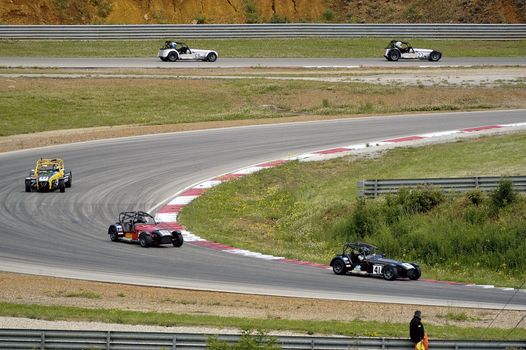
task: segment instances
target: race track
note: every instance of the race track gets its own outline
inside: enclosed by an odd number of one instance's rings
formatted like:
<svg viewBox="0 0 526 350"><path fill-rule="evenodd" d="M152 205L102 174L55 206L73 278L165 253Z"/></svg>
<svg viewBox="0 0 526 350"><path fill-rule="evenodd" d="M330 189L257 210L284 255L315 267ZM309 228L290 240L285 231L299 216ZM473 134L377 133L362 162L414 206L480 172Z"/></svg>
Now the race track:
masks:
<svg viewBox="0 0 526 350"><path fill-rule="evenodd" d="M205 130L87 142L0 154L0 221L2 236L0 248L0 270L43 274L118 282L293 296L466 306L502 307L515 292L496 288L489 289L424 281L385 281L380 279L338 276L328 270L306 266L298 266L234 255L187 244L179 249L169 246L145 249L137 245L109 242L107 228L123 210L147 210L168 199L179 190L199 181L256 163L320 149L421 133L497 124L526 122L526 110L377 117ZM24 179L38 157L62 157L74 173L73 187L64 193L24 193ZM526 293L519 291L510 303L510 308L526 310Z"/></svg>

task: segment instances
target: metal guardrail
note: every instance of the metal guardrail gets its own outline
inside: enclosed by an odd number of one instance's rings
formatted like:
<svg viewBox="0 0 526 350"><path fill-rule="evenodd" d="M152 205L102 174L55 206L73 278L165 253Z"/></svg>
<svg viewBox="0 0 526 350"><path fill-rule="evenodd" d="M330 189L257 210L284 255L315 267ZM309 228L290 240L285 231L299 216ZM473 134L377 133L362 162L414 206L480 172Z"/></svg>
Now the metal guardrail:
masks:
<svg viewBox="0 0 526 350"><path fill-rule="evenodd" d="M373 180L365 180L358 182L359 195L369 197L377 197L382 194L393 193L404 187L432 186L441 188L446 191L466 191L478 188L483 191L491 191L497 188L501 179L508 179L512 181L513 189L520 192L526 192L526 176L512 176L508 177L475 177L453 178L436 178L414 179L395 179Z"/></svg>
<svg viewBox="0 0 526 350"><path fill-rule="evenodd" d="M187 38L223 39L238 38L290 38L313 37L349 38L358 37L408 38L449 39L476 39L511 40L526 39L526 24L343 24L304 23L300 24L212 24L136 25L0 25L0 39L25 39L44 40L48 39L65 40L136 39Z"/></svg>
<svg viewBox="0 0 526 350"><path fill-rule="evenodd" d="M156 349L173 350L195 350L206 349L208 334L125 332L101 331L33 330L7 329L0 329L0 349L23 349L40 350L63 349L73 350L77 349L94 350L152 350ZM278 336L277 340L283 350L340 350L361 349L374 350L378 349L393 350L407 350L415 348L408 340L397 338L370 338L330 337L298 336ZM436 340L430 340L430 348L446 350L462 350L466 349L475 350L512 350L526 349L526 341ZM217 339L231 343L239 341L239 335L219 335Z"/></svg>

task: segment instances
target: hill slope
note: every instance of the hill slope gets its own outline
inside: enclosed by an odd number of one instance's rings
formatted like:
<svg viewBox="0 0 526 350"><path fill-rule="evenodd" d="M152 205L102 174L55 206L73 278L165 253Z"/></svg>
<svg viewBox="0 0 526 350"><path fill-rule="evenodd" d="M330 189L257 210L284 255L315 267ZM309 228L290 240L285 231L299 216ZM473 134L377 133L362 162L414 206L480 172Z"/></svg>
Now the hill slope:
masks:
<svg viewBox="0 0 526 350"><path fill-rule="evenodd" d="M132 24L155 23L258 23L281 22L344 22L367 23L409 23L414 22L429 23L526 23L526 2L522 0L497 0L493 1L477 0L428 1L422 0L309 0L204 0L1 0L0 5L0 24Z"/></svg>

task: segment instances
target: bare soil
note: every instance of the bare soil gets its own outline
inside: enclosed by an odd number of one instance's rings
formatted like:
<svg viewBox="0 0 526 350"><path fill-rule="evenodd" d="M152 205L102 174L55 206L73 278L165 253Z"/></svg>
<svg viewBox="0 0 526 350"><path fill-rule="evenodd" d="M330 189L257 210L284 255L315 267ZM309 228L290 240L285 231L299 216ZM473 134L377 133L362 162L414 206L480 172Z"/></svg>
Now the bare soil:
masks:
<svg viewBox="0 0 526 350"><path fill-rule="evenodd" d="M520 311L498 310L375 303L252 295L138 286L95 282L49 277L0 272L0 302L48 305L61 305L88 308L100 308L183 314L268 319L317 320L327 320L348 321L357 320L402 323L411 320L414 310L418 309L422 311L424 320L427 324L442 325L455 325L461 327L486 327L492 322L492 327L505 328L513 328L524 314ZM454 321L447 313L465 314L467 321ZM31 328L35 324L28 320L24 323L17 319L16 324L22 328ZM10 326L15 320L7 318L0 318L0 327ZM95 295L97 298L89 298L84 295Z"/></svg>

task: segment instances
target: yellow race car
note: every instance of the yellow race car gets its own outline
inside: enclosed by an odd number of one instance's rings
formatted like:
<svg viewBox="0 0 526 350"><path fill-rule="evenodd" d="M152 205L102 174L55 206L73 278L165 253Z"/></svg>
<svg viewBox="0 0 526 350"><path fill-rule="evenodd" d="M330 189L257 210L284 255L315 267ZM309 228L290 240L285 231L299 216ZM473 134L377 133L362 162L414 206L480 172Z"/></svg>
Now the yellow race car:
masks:
<svg viewBox="0 0 526 350"><path fill-rule="evenodd" d="M25 180L25 191L28 192L36 191L45 192L54 191L58 189L61 192L65 192L65 188L68 188L72 186L72 172L69 170L65 170L63 160L58 158L52 159L44 159L42 158L38 160L34 169L30 170L30 175Z"/></svg>

